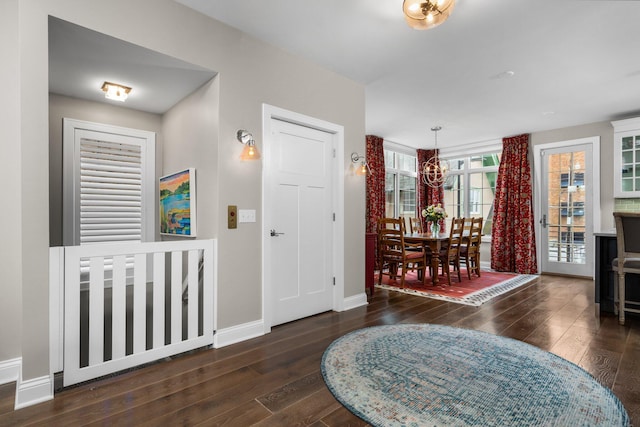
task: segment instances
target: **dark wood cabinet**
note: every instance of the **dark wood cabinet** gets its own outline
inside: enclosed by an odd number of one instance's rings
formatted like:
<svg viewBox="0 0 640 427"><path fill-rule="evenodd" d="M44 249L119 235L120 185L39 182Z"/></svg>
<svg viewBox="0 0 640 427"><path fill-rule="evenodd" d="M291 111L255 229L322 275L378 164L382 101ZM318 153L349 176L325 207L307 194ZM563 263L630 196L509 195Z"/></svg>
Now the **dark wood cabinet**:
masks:
<svg viewBox="0 0 640 427"><path fill-rule="evenodd" d="M601 312L614 313L614 273L612 269L612 261L617 255L617 239L615 234L609 233L595 233L596 244L595 283L595 301L599 306ZM625 279L626 285L626 301L640 301L640 275L632 274L627 274Z"/></svg>
<svg viewBox="0 0 640 427"><path fill-rule="evenodd" d="M369 295L373 295L374 289L375 263L376 252L377 234L375 233L366 233L365 270L365 286L367 291Z"/></svg>

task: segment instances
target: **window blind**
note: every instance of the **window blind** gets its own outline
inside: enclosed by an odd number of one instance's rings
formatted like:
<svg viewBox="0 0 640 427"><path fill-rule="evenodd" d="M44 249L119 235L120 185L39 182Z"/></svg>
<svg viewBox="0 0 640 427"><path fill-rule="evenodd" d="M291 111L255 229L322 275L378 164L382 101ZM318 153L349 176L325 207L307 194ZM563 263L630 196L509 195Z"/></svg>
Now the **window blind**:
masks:
<svg viewBox="0 0 640 427"><path fill-rule="evenodd" d="M143 177L142 151L140 145L110 142L83 138L80 141L80 244L119 241L142 241L142 203Z"/></svg>

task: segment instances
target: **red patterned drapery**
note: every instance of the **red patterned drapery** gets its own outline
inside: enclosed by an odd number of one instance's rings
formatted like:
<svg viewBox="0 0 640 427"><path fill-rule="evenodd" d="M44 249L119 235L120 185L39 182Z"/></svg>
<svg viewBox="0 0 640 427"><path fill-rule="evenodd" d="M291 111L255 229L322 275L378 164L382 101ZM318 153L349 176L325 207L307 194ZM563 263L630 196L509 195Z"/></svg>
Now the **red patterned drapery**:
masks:
<svg viewBox="0 0 640 427"><path fill-rule="evenodd" d="M385 171L384 156L383 139L379 137L371 135L366 135L366 159L371 170L371 174L367 175L366 180L366 232L377 232L377 225L378 219L385 216Z"/></svg>
<svg viewBox="0 0 640 427"><path fill-rule="evenodd" d="M429 205L440 203L444 208L444 187L440 186L437 188L433 188L423 182L421 171L422 173L422 166L426 161L435 156L437 156L437 150L429 149L431 150L417 149L418 175L417 180L418 194L418 200L417 198L418 210L417 214L421 221L423 230L427 229L426 220L421 216L422 209ZM446 228L445 221L441 219L440 224L441 231L445 232Z"/></svg>
<svg viewBox="0 0 640 427"><path fill-rule="evenodd" d="M529 135L524 134L512 137L503 138L503 150L496 183L492 232L491 254L491 268L497 271L513 272L521 274L537 274L537 268L534 223L532 200L532 178L528 155Z"/></svg>

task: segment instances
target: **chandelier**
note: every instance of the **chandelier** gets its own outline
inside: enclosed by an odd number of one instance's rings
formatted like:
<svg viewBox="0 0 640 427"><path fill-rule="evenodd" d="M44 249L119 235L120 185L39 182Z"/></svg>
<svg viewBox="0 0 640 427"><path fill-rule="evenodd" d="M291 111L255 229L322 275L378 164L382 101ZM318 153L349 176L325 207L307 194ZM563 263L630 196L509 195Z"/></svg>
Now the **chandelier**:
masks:
<svg viewBox="0 0 640 427"><path fill-rule="evenodd" d="M425 184L433 188L438 188L443 186L447 179L447 173L449 169L449 165L448 161L439 159L439 153L437 147L437 132L441 130L441 126L435 126L430 129L435 132L435 143L434 150L435 154L425 162L422 165L422 179Z"/></svg>
<svg viewBox="0 0 640 427"><path fill-rule="evenodd" d="M403 11L408 24L412 29L423 30L433 28L444 22L449 16L453 9L455 4L455 0L404 0L403 5Z"/></svg>

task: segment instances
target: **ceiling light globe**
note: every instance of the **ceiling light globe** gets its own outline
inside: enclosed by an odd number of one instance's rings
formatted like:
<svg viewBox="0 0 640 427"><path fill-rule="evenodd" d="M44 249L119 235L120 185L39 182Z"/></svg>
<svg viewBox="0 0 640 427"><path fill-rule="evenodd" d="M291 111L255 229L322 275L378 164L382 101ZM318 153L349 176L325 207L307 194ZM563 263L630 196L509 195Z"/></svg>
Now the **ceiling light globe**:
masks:
<svg viewBox="0 0 640 427"><path fill-rule="evenodd" d="M403 10L407 24L412 28L422 30L433 28L445 21L449 16L453 9L455 4L455 0L403 0Z"/></svg>

